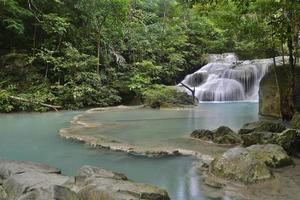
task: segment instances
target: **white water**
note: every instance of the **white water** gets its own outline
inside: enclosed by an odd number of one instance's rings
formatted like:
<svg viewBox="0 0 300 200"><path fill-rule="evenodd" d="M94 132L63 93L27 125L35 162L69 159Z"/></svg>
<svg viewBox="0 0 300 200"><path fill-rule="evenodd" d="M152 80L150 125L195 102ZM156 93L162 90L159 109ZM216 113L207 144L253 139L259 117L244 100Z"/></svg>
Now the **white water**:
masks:
<svg viewBox="0 0 300 200"><path fill-rule="evenodd" d="M194 73L186 76L182 83L192 88L195 88L195 96L198 98L199 102L208 101L216 102L229 101L258 101L259 84L261 80L273 64L273 59L261 59L240 61L234 53L227 53L225 54L211 54L208 59L209 63ZM282 62L282 58L278 57L276 59L276 64ZM184 89L187 93L191 94L190 90Z"/></svg>

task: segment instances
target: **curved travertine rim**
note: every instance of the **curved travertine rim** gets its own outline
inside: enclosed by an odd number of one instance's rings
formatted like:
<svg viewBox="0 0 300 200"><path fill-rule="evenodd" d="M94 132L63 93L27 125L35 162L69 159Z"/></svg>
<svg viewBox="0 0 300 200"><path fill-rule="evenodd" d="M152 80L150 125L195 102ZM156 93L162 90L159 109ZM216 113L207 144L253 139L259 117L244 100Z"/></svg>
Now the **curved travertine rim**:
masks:
<svg viewBox="0 0 300 200"><path fill-rule="evenodd" d="M71 124L76 127L64 128L59 131L59 135L63 138L68 140L72 140L84 143L94 148L107 149L112 151L123 152L127 153L131 155L151 157L155 157L178 156L192 156L201 160L210 161L214 158L210 155L203 154L197 151L188 150L184 149L176 148L156 148L158 147L152 148L150 147L146 148L132 145L122 142L115 140L108 139L103 136L97 138L92 136L78 135L70 133L70 130L77 128L89 128L100 127L104 124L100 123L95 124L83 122L79 119L84 115L80 114L71 119ZM116 106L118 107L96 108L85 111L85 113L92 113L100 111L127 110L141 109L144 106Z"/></svg>

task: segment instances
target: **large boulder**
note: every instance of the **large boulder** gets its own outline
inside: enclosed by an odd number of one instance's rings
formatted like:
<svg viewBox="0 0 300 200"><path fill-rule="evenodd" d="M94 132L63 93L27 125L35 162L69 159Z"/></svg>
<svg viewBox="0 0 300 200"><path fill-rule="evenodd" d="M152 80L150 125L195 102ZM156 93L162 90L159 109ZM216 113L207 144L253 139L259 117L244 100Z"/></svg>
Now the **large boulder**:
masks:
<svg viewBox="0 0 300 200"><path fill-rule="evenodd" d="M267 73L263 78L260 83L259 98L259 114L266 116L281 117L281 105L285 105L280 102L287 96L287 92L289 72L289 67L285 66L277 66L276 70L278 75L276 76L274 68ZM294 101L295 109L300 112L300 66L296 67L294 72L295 76L295 82L294 95L295 93Z"/></svg>
<svg viewBox="0 0 300 200"><path fill-rule="evenodd" d="M253 183L264 180L272 178L272 174L265 163L265 162L254 158L250 155L248 149L240 147L236 147L228 150L222 156L217 158L213 160L210 166L209 171L214 176L241 182L246 183Z"/></svg>
<svg viewBox="0 0 300 200"><path fill-rule="evenodd" d="M300 133L298 130L294 129L286 129L280 133L264 132L255 132L255 131L250 133L241 135L241 138L243 142L243 146L250 146L256 144L276 144L284 148L284 150L288 152L289 154L293 154L299 151L300 141Z"/></svg>
<svg viewBox="0 0 300 200"><path fill-rule="evenodd" d="M16 174L11 176L4 182L3 186L7 195L7 199L38 200L54 200L58 199L65 200L76 200L77 196L75 192L71 191L69 188L62 186L69 178L61 175L48 173L34 172L26 172L24 173Z"/></svg>
<svg viewBox="0 0 300 200"><path fill-rule="evenodd" d="M267 144L269 145L254 145L247 148L240 147L236 147L228 150L221 156L214 159L211 163L209 167L209 173L217 177L223 178L244 183L253 183L264 180L272 178L272 173L268 167L281 167L286 166L292 164L292 161L283 148L277 145Z"/></svg>
<svg viewBox="0 0 300 200"><path fill-rule="evenodd" d="M247 149L252 157L259 160L263 161L269 167L277 168L287 166L293 163L291 159L282 147L278 145L270 144L266 144L268 145L253 145L249 147L247 147Z"/></svg>
<svg viewBox="0 0 300 200"><path fill-rule="evenodd" d="M200 139L206 141L210 141L219 144L236 144L241 143L241 139L240 136L228 127L224 126L222 126L212 131L204 129L201 129L193 131L190 136L193 138Z"/></svg>
<svg viewBox="0 0 300 200"><path fill-rule="evenodd" d="M137 200L141 199L146 200L170 200L168 193L164 190L154 186L146 184L136 183L129 180L125 175L90 166L85 166L80 169L75 177L69 177L61 175L59 170L45 165L28 162L23 162L3 160L0 159L0 200L67 200L79 200L83 199L90 200Z"/></svg>
<svg viewBox="0 0 300 200"><path fill-rule="evenodd" d="M74 179L73 190L75 190L81 198L86 199L95 199L95 197L103 197L99 199L120 200L118 199L127 200L137 200L141 199L148 200L168 200L170 199L166 191L151 185L135 183L129 180L126 176L122 174L116 173L101 169L88 166L83 166L78 172Z"/></svg>
<svg viewBox="0 0 300 200"><path fill-rule="evenodd" d="M251 132L253 133L243 134L242 133L241 137L243 141L243 145L247 147L255 144L266 144L271 143L273 142L273 138L275 133L267 132Z"/></svg>
<svg viewBox="0 0 300 200"><path fill-rule="evenodd" d="M207 141L212 141L213 139L213 134L215 134L211 131L206 129L200 129L193 131L190 136L193 138L199 139Z"/></svg>
<svg viewBox="0 0 300 200"><path fill-rule="evenodd" d="M292 129L288 129L278 134L274 135L273 142L271 143L277 144L283 147L289 154L293 154L299 151L300 149L300 133L298 130Z"/></svg>
<svg viewBox="0 0 300 200"><path fill-rule="evenodd" d="M29 162L15 161L0 159L0 181L1 183L1 179L6 179L13 175L28 172L37 172L55 174L60 174L61 172L59 169L42 164Z"/></svg>
<svg viewBox="0 0 300 200"><path fill-rule="evenodd" d="M293 119L291 121L291 125L295 128L299 130L300 130L300 113L296 113L293 117Z"/></svg>
<svg viewBox="0 0 300 200"><path fill-rule="evenodd" d="M258 121L256 122L248 123L243 126L239 131L239 134L245 134L253 132L266 132L279 133L287 129L286 128L283 124L282 124L278 122L266 121Z"/></svg>

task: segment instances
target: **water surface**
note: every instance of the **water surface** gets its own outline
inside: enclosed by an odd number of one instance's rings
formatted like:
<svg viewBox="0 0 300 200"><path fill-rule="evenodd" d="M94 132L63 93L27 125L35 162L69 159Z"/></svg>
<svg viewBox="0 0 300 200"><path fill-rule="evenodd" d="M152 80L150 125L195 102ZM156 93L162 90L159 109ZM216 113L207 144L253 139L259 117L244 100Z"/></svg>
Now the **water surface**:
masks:
<svg viewBox="0 0 300 200"><path fill-rule="evenodd" d="M124 153L101 150L95 150L78 143L64 140L57 135L59 129L70 126L69 121L76 115L82 112L60 112L62 113L2 114L0 116L0 156L7 159L20 160L26 160L45 163L62 169L63 173L69 175L73 175L80 166L87 165L99 166L106 169L117 171L124 173L131 179L141 182L151 183L166 189L173 200L208 200L201 190L201 180L192 166L194 159L190 157L148 158L131 156ZM91 115L89 119L95 122L104 121L108 123L120 123L124 126L120 128L107 130L112 136L120 138L132 143L139 144L162 141L161 144L167 144L169 140L180 140L190 132L196 128L214 128L225 123L235 129L241 127L243 123L257 119L257 104L249 103L239 103L237 104L202 104L195 109L178 111L163 111L151 110L121 111L103 112L96 115Z"/></svg>

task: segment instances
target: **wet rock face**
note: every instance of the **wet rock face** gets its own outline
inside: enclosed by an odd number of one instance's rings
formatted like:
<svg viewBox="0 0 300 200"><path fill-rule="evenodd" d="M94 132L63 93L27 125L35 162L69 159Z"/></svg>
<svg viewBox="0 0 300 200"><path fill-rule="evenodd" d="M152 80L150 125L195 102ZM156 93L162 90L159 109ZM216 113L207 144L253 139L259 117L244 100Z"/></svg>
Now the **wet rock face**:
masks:
<svg viewBox="0 0 300 200"><path fill-rule="evenodd" d="M141 199L148 200L168 200L170 199L166 191L151 185L136 183L129 180L125 175L90 166L85 166L80 169L75 177L68 177L61 175L59 170L45 165L23 162L0 160L0 200L54 200L108 200L137 200Z"/></svg>
<svg viewBox="0 0 300 200"><path fill-rule="evenodd" d="M193 138L200 139L206 141L210 141L219 144L236 144L241 143L241 139L240 136L228 127L224 126L222 126L212 131L209 130L203 129L196 130L191 133L191 137Z"/></svg>
<svg viewBox="0 0 300 200"><path fill-rule="evenodd" d="M276 77L274 69L273 69L268 73L264 76L260 83L259 100L259 113L264 116L281 117L281 105L280 101L286 97L289 72L288 71L288 67L283 66L279 66L276 68L278 76L276 81ZM294 90L295 96L294 100L295 108L299 113L300 109L300 67L295 67L295 86ZM280 87L280 92L278 91Z"/></svg>
<svg viewBox="0 0 300 200"><path fill-rule="evenodd" d="M292 161L283 148L277 145L267 144L269 145L254 145L247 148L239 147L234 148L230 149L221 156L213 160L209 168L209 173L217 177L223 178L244 183L248 184L253 183L272 178L272 173L268 167L281 167L286 166L292 164Z"/></svg>

